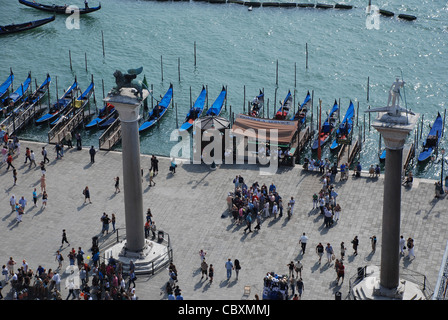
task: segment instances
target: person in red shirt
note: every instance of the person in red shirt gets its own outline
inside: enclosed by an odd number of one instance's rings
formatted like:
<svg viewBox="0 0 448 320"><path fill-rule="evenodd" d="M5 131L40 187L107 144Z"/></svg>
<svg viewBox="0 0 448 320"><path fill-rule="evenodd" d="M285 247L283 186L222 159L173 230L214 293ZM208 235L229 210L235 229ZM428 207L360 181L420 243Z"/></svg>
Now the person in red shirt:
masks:
<svg viewBox="0 0 448 320"><path fill-rule="evenodd" d="M6 170L8 171L11 166L14 170L15 168L12 164L13 158L11 154L9 154L7 158L7 162L8 166Z"/></svg>

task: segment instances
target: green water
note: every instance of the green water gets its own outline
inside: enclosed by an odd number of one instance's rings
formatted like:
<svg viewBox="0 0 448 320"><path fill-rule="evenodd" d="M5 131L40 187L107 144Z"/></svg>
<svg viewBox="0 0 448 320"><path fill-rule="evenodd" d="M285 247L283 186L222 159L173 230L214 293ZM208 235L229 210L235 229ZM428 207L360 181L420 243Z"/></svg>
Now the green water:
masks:
<svg viewBox="0 0 448 320"><path fill-rule="evenodd" d="M378 132L368 127L369 117L364 111L369 107L381 107L387 103L388 89L397 76L403 77L407 84L402 94L408 108L423 116L423 140L438 111L443 114L446 107L448 82L447 49L448 8L446 3L430 1L372 1L381 8L395 12L415 15L418 19L412 22L380 17L378 30L366 28L366 1L345 1L356 7L351 10L287 8L255 8L250 12L246 6L235 4L213 4L205 2L168 2L125 0L102 0L102 10L81 17L79 30L66 28L67 17L58 15L54 22L31 31L0 37L0 81L6 78L11 67L15 74L16 85L25 79L29 70L38 83L43 82L46 72L52 76L51 99L56 97L56 76L59 94L72 83L76 75L82 90L88 86L93 75L96 87L95 98L98 108L102 107L103 89L106 94L114 85L113 71L141 67L157 98L165 93L171 82L174 86L174 102L177 106L179 126L190 108L190 89L193 102L204 84L208 87L209 105L217 97L223 85L228 87L227 110L221 115L228 118L230 109L237 114L263 88L269 101L271 117L275 109L274 102L283 99L289 90L294 93L296 105L304 99L307 91L314 92L314 121L319 99L321 99L323 113L330 109L335 99L341 102L341 119L351 101L359 105L358 124L363 126L361 132L365 138L360 158L364 168L378 162ZM176 111L171 107L159 125L141 136L141 152L150 154L168 155L175 142L169 140L170 133L176 128ZM26 7L15 1L0 0L0 24L20 23L46 17L50 14ZM46 142L48 129L31 126L20 133L19 138ZM416 177L438 178L441 166L430 163L424 167L413 167ZM82 131L84 143L98 145L99 131ZM83 0L73 0L67 4L83 6ZM308 69L306 69L305 45L308 45ZM369 101L367 101L367 81L369 77ZM71 54L72 70L70 69L69 50ZM409 141L414 141L414 134L410 134ZM104 36L104 57L102 42L102 32ZM91 6L97 5L96 1L90 1ZM447 146L444 137L441 146ZM96 108L92 101L91 110Z"/></svg>

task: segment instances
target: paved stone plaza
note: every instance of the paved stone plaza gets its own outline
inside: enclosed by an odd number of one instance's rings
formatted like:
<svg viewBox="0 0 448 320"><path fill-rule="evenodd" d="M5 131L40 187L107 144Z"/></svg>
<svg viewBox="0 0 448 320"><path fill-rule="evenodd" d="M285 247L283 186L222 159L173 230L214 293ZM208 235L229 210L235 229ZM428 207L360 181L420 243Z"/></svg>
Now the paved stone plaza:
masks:
<svg viewBox="0 0 448 320"><path fill-rule="evenodd" d="M339 174L335 186L342 209L340 220L330 228L325 227L319 211L312 209L312 195L321 189L320 175L316 172L304 172L300 166L280 168L275 176L260 175L257 165L222 165L211 171L209 166L180 163L174 176L168 171L169 159L159 157L159 173L155 178L156 185L150 188L148 171L151 157L141 155L141 164L144 171L143 189L144 209L150 208L157 226L170 235L175 265L179 273L179 284L185 300L254 299L255 293L262 297L263 279L268 271L288 275L287 263L301 259L304 266L302 276L305 286L303 300L334 300L335 292L340 291L344 300L348 294L349 278L355 275L358 267L380 264L383 178L369 178L367 172L360 178L349 177L347 181L339 182ZM63 159L57 160L54 146L40 143L21 141L21 153L13 163L19 171L17 185L13 186L12 170L6 171L6 163L0 166L2 215L0 229L2 240L0 255L3 266L11 255L20 264L24 258L33 270L40 264L44 267L56 269L55 252L60 248L62 229L66 229L70 246L64 245L62 252L67 255L69 249L81 247L88 253L92 243L92 237L100 234L101 226L100 218L103 212L116 214L118 228L124 228L124 213L123 192L115 194L114 177L122 175L121 153L99 151L91 165L87 145L81 152L75 149L65 150ZM402 191L402 234L415 240L415 259L400 258L402 270L411 270L425 275L431 289L435 286L448 238L446 200L434 200L434 180L415 179L413 187ZM243 233L244 226L233 224L227 213L226 196L234 187L232 180L237 175L242 175L249 186L255 181L268 186L273 182L284 202L292 196L297 200L292 220L268 218L264 221L259 232ZM318 243L331 243L339 257L339 245L343 240L347 246L345 281L336 286L334 264L327 264L324 256L320 265L314 249ZM168 279L168 270L163 270L153 276L140 275L135 283L138 299L149 300L167 299L162 289ZM41 210L40 167L30 169L24 163L24 149L28 146L35 151L37 165L42 160L41 147L46 145L51 161L47 166L48 206ZM13 193L18 198L24 195L28 202L22 222L18 224L9 206L9 199ZM201 278L199 253L201 249L207 252L206 261L215 266L215 278L211 285ZM226 281L226 271L224 265L228 258L240 260L242 267L237 281L234 272L230 281ZM304 231L309 238L306 253L301 256L299 238ZM359 254L354 257L350 242L357 235L360 240ZM91 191L91 204L85 204L82 192L86 185ZM36 187L39 194L38 207L32 207L32 189ZM376 252L372 253L369 238L376 234L378 241ZM244 295L244 286L251 286L250 295ZM7 299L10 285L3 288L3 294ZM62 286L63 300L67 295L67 290ZM64 267L69 263L66 257Z"/></svg>

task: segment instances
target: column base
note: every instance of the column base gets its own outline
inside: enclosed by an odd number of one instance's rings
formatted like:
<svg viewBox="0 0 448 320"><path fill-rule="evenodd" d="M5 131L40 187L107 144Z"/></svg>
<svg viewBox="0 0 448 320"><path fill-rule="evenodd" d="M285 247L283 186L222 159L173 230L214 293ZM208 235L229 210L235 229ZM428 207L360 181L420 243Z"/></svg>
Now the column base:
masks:
<svg viewBox="0 0 448 320"><path fill-rule="evenodd" d="M129 271L130 261L132 261L135 266L135 274L144 274L151 273L160 266L166 264L169 260L168 247L162 243L160 243L145 239L145 245L143 249L139 251L131 251L126 248L126 240L125 240L110 247L104 252L105 259L108 260L112 257L122 263L124 271Z"/></svg>
<svg viewBox="0 0 448 320"><path fill-rule="evenodd" d="M419 285L408 280L400 279L397 287L392 289L386 288L380 285L380 268L376 266L367 266L366 270L366 274L363 278L356 281L351 290L351 296L356 300L427 300L426 296L423 291L419 286Z"/></svg>

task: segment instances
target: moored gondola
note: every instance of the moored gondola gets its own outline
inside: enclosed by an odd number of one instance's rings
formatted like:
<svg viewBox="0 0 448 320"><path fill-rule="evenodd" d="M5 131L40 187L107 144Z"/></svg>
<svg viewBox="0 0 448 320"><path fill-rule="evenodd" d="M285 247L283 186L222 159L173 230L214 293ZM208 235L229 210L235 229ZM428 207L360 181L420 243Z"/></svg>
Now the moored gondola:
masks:
<svg viewBox="0 0 448 320"><path fill-rule="evenodd" d="M76 12L80 14L85 14L97 11L101 9L101 3L96 7L89 7L86 2L85 6L86 7L74 9L76 8L74 6L64 5L54 5L56 4L49 5L41 4L33 1L19 0L19 4L20 3L25 5L39 10L61 14L66 14L70 15Z"/></svg>
<svg viewBox="0 0 448 320"><path fill-rule="evenodd" d="M0 35L4 35L9 34L20 32L36 28L43 25L53 21L55 20L55 16L54 16L47 18L28 22L19 24L13 24L4 26L0 26Z"/></svg>

